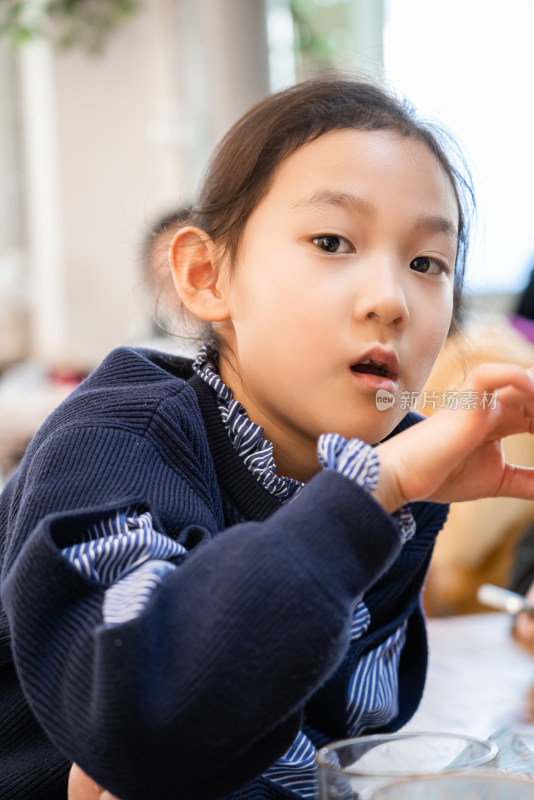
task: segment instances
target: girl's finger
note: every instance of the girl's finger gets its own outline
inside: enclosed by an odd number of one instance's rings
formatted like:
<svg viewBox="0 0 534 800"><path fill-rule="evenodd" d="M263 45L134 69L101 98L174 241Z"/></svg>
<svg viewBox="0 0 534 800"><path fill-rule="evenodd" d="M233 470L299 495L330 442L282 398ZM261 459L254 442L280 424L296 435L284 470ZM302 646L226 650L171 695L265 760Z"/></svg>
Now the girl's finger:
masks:
<svg viewBox="0 0 534 800"><path fill-rule="evenodd" d="M497 389L492 391L486 389L487 401L486 405L489 406L493 398L501 403L509 403L514 405L523 404L528 413L531 413L534 408L534 395L533 391L534 383L532 387L522 388L509 384L501 389ZM496 404L494 400L493 405Z"/></svg>
<svg viewBox="0 0 534 800"><path fill-rule="evenodd" d="M73 764L69 773L68 790L68 800L101 800L101 795L103 791L102 787L98 786L77 764Z"/></svg>
<svg viewBox="0 0 534 800"><path fill-rule="evenodd" d="M494 496L499 497L512 497L530 500L534 499L534 468L513 465L506 463L504 467L503 479L499 488Z"/></svg>
<svg viewBox="0 0 534 800"><path fill-rule="evenodd" d="M526 614L522 613L517 616L514 628L514 635L516 639L526 646L532 649L534 646L534 620Z"/></svg>
<svg viewBox="0 0 534 800"><path fill-rule="evenodd" d="M518 365L506 363L485 363L480 365L473 371L472 378L473 389L482 392L484 391L493 393L499 390L504 390L508 387L514 387L528 396L534 396L534 367L526 370Z"/></svg>

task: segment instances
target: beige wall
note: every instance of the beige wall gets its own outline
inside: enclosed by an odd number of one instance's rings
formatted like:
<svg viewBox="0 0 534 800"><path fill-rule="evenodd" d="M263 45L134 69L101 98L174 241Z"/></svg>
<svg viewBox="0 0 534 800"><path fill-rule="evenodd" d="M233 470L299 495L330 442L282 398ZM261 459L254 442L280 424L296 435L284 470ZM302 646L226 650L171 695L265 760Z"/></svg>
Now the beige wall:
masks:
<svg viewBox="0 0 534 800"><path fill-rule="evenodd" d="M178 99L173 51L174 7L172 0L154 0L141 6L141 11L113 35L103 55L91 56L78 49L66 53L54 51L42 40L21 52L28 209L29 278L32 300L32 343L34 356L45 364L66 367L91 367L114 345L131 342L143 334L147 311L143 298L140 247L146 225L180 201L181 163L177 131Z"/></svg>
<svg viewBox="0 0 534 800"><path fill-rule="evenodd" d="M31 299L32 355L45 366L91 368L115 345L134 342L146 335L151 308L144 286L139 249L146 229L158 216L191 199L208 155L222 134L248 106L269 91L265 0L142 0L137 14L112 35L104 54L94 57L77 48L68 52L55 51L44 39L23 48L20 54L28 231L28 286Z"/></svg>

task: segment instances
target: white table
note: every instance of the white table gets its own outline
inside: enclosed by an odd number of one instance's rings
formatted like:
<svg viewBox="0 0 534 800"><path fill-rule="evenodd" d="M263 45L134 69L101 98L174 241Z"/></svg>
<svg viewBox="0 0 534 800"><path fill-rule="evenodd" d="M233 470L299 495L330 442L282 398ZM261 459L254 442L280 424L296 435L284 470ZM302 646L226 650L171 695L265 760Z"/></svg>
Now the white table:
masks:
<svg viewBox="0 0 534 800"><path fill-rule="evenodd" d="M534 725L527 722L526 697L534 682L534 656L522 650L510 637L511 619L507 614L492 613L428 619L430 659L427 682L420 707L404 730L437 730L463 733L486 738L503 726L508 726L518 733L530 747L534 748Z"/></svg>

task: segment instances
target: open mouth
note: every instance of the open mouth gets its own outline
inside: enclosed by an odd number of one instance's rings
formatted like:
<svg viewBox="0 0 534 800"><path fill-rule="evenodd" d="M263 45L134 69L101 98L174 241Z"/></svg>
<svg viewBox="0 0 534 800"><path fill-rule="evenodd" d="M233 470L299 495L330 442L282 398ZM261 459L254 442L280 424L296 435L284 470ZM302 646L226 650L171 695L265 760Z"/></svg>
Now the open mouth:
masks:
<svg viewBox="0 0 534 800"><path fill-rule="evenodd" d="M382 377L389 377L389 370L387 365L383 363L377 362L371 359L367 359L350 367L352 371L356 372L376 375Z"/></svg>

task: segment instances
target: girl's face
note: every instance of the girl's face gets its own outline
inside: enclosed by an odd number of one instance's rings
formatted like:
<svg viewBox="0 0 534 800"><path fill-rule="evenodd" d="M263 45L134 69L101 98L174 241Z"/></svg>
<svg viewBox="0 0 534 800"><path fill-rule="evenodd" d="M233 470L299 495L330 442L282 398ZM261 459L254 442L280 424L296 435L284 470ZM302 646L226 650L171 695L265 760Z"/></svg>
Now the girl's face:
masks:
<svg viewBox="0 0 534 800"><path fill-rule="evenodd" d="M316 444L319 434L332 432L374 443L388 435L407 412L407 393L420 391L446 338L452 316L454 267L457 244L458 208L453 188L437 160L423 144L390 131L373 132L346 130L330 132L305 145L280 165L270 189L248 220L237 260L225 283L230 318L214 326L232 351L220 361L221 376L273 444L278 473L306 481L317 471ZM396 397L394 405L377 404L377 392L382 389Z"/></svg>

